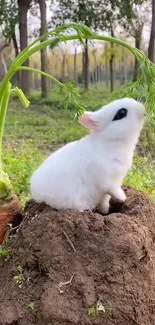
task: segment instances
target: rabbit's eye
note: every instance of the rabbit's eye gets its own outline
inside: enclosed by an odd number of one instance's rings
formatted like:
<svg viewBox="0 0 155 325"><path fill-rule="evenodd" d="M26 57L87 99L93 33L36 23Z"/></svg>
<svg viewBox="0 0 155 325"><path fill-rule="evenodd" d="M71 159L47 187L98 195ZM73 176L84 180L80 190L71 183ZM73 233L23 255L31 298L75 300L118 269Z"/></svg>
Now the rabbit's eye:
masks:
<svg viewBox="0 0 155 325"><path fill-rule="evenodd" d="M127 116L127 111L128 113L127 109L123 108L119 110L118 110L116 114L113 119L113 121L122 119Z"/></svg>

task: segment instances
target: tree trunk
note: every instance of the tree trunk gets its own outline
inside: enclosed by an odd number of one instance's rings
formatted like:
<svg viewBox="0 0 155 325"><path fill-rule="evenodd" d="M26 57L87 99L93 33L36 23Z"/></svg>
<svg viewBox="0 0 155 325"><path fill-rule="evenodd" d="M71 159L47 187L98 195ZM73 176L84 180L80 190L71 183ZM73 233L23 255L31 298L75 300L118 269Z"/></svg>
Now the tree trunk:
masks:
<svg viewBox="0 0 155 325"><path fill-rule="evenodd" d="M74 57L74 80L76 84L77 82L77 48L75 44Z"/></svg>
<svg viewBox="0 0 155 325"><path fill-rule="evenodd" d="M84 57L84 89L87 90L88 90L89 86L89 59L88 46L88 42L87 38L85 42Z"/></svg>
<svg viewBox="0 0 155 325"><path fill-rule="evenodd" d="M110 91L113 92L114 88L114 71L113 67L114 61L113 46L114 47L113 43L111 43L111 54L109 62L110 76Z"/></svg>
<svg viewBox="0 0 155 325"><path fill-rule="evenodd" d="M8 43L7 40L6 40L4 44L0 44L0 81L2 81L7 72L7 66L4 59L3 54L3 50L10 45L11 40L10 38Z"/></svg>
<svg viewBox="0 0 155 325"><path fill-rule="evenodd" d="M101 83L102 83L102 72L103 74L102 68L102 64L100 63L99 67L99 71L98 82Z"/></svg>
<svg viewBox="0 0 155 325"><path fill-rule="evenodd" d="M84 87L85 70L85 54L83 49L82 56L82 84Z"/></svg>
<svg viewBox="0 0 155 325"><path fill-rule="evenodd" d="M116 69L117 63L115 59L115 55L113 61L113 84L115 88L116 82Z"/></svg>
<svg viewBox="0 0 155 325"><path fill-rule="evenodd" d="M113 52L114 45L115 44L111 43L111 53L109 62L110 74L110 91L113 92L114 88L114 66L113 68L114 62L114 50ZM114 37L114 34L112 26L111 27L111 37Z"/></svg>
<svg viewBox="0 0 155 325"><path fill-rule="evenodd" d="M64 53L63 52L62 65L61 79L64 84L65 81L65 75L66 61L66 54Z"/></svg>
<svg viewBox="0 0 155 325"><path fill-rule="evenodd" d="M14 47L15 55L15 57L17 57L19 53L18 45L16 36L15 31L14 31L12 35L12 39Z"/></svg>
<svg viewBox="0 0 155 325"><path fill-rule="evenodd" d="M58 71L58 67L59 65L57 61L56 62L54 66L55 72L54 76L58 79L59 77Z"/></svg>
<svg viewBox="0 0 155 325"><path fill-rule="evenodd" d="M150 38L148 50L148 56L151 61L154 62L154 53L155 37L155 0L152 0L152 16L151 29Z"/></svg>
<svg viewBox="0 0 155 325"><path fill-rule="evenodd" d="M93 53L94 63L94 80L95 86L97 86L98 78L98 69L97 65L96 52L94 49L92 52Z"/></svg>
<svg viewBox="0 0 155 325"><path fill-rule="evenodd" d="M36 73L34 73L34 89L36 90L38 87L38 74ZM37 69L38 68L37 64L34 64L34 68Z"/></svg>
<svg viewBox="0 0 155 325"><path fill-rule="evenodd" d="M103 55L104 53L103 57L105 58L105 62L104 69L105 73L104 71L105 78L103 78L103 81L105 81L105 85L108 89L109 85L109 59L107 55L107 44L105 41L104 47L104 51Z"/></svg>
<svg viewBox="0 0 155 325"><path fill-rule="evenodd" d="M106 87L109 87L109 81L108 68L108 60L106 55L105 60L105 81Z"/></svg>
<svg viewBox="0 0 155 325"><path fill-rule="evenodd" d="M120 69L121 73L121 84L127 83L128 68L127 64L127 60L124 47L122 45L122 69Z"/></svg>
<svg viewBox="0 0 155 325"><path fill-rule="evenodd" d="M135 56L134 71L133 77L133 81L134 83L137 79L139 66L138 62ZM140 49L141 41L141 37L137 36L135 39L135 47L138 49Z"/></svg>
<svg viewBox="0 0 155 325"><path fill-rule="evenodd" d="M2 81L7 72L7 67L3 57L3 50L0 49L0 81Z"/></svg>
<svg viewBox="0 0 155 325"><path fill-rule="evenodd" d="M15 57L17 57L19 53L19 50L16 36L15 31L15 29L12 35L12 39L14 47L15 55ZM21 71L17 71L19 72L16 72L17 80L17 84L19 87L20 81L20 75Z"/></svg>
<svg viewBox="0 0 155 325"><path fill-rule="evenodd" d="M110 91L113 92L114 88L114 81L113 66L113 61L114 57L112 54L111 57L109 61L110 75ZM111 49L113 47L113 43L111 43Z"/></svg>
<svg viewBox="0 0 155 325"><path fill-rule="evenodd" d="M66 64L67 74L70 79L71 73L71 71L69 62L68 55L66 57Z"/></svg>
<svg viewBox="0 0 155 325"><path fill-rule="evenodd" d="M90 81L93 86L94 83L94 74L95 72L94 71L90 73Z"/></svg>
<svg viewBox="0 0 155 325"><path fill-rule="evenodd" d="M46 5L46 0L38 0L38 1L40 7L41 23L41 27L40 34L41 36L47 32L47 22ZM47 49L45 48L41 50L41 70L44 72L48 72L48 60ZM41 81L42 97L44 98L48 97L49 91L49 81L46 77L42 76L41 77ZM43 42L45 40L44 38Z"/></svg>
<svg viewBox="0 0 155 325"><path fill-rule="evenodd" d="M19 24L20 42L20 47L21 51L27 47L28 43L28 37L27 18L27 14L31 0L18 0L18 6ZM27 71L21 71L20 76L20 87L23 91L25 94L29 94L30 88L30 73ZM25 66L29 66L29 59L26 61L25 61L23 65Z"/></svg>
<svg viewBox="0 0 155 325"><path fill-rule="evenodd" d="M127 57L128 56L124 55L124 82L127 83L128 81L128 66Z"/></svg>

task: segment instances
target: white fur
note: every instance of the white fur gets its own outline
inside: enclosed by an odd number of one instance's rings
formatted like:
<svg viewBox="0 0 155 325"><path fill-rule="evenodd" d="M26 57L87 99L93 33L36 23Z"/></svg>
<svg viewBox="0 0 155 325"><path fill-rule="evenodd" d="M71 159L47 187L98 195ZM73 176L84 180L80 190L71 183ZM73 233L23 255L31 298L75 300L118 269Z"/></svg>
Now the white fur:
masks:
<svg viewBox="0 0 155 325"><path fill-rule="evenodd" d="M86 210L92 210L98 207L105 215L109 210L109 201L111 196L125 202L126 197L121 187L122 182L132 164L133 154L134 150L144 123L145 108L142 104L130 98L124 98L115 101L103 107L99 110L95 112L86 112L80 119L80 123L89 128L91 132L89 135L79 140L68 144L50 155L36 171L32 175L30 187L32 198L38 202L43 202L57 209L73 209L81 211ZM122 108L126 108L128 112L127 116L120 120L112 121L117 111Z"/></svg>

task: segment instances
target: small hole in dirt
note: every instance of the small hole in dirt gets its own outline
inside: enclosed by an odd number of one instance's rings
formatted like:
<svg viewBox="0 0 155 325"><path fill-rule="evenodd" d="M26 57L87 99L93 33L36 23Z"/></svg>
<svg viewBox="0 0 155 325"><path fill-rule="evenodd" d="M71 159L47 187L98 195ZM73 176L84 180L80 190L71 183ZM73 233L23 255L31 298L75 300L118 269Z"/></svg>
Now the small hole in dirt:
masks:
<svg viewBox="0 0 155 325"><path fill-rule="evenodd" d="M124 202L122 202L115 200L113 198L110 200L110 204L109 213L107 214L108 216L114 213L124 213L127 209L127 208ZM97 209L95 209L94 212L96 212L100 214L101 215L106 216L104 215Z"/></svg>
<svg viewBox="0 0 155 325"><path fill-rule="evenodd" d="M110 200L110 205L109 214L116 213L123 213L126 209L125 203L124 202L120 202L113 199Z"/></svg>
<svg viewBox="0 0 155 325"><path fill-rule="evenodd" d="M18 214L15 214L12 222L12 227L14 228L20 225L24 218L24 214L20 213L16 213Z"/></svg>
<svg viewBox="0 0 155 325"><path fill-rule="evenodd" d="M19 325L19 324L18 320L14 320L16 321L13 321L12 325Z"/></svg>
<svg viewBox="0 0 155 325"><path fill-rule="evenodd" d="M37 258L34 257L32 260L25 264L24 268L28 271L32 271L36 270L35 271L41 275L39 276L46 276L47 274L47 269L42 266L37 259Z"/></svg>

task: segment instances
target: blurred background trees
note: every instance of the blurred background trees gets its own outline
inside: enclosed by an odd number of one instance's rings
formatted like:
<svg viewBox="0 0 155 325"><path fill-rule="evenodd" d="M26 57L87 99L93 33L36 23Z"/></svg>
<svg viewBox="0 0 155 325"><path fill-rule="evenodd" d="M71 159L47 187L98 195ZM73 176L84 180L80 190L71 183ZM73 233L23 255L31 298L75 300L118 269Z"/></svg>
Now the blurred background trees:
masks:
<svg viewBox="0 0 155 325"><path fill-rule="evenodd" d="M2 79L8 68L16 55L28 45L31 40L59 25L71 22L83 23L93 30L103 34L121 38L137 47L145 52L154 63L155 21L155 0L88 0L0 0L0 31L1 35L0 50L0 78ZM55 49L47 48L36 54L24 63L24 65L40 69L53 75L64 82L72 78L75 84L87 90L91 86L102 85L108 87L112 91L124 83L136 80L138 71L138 65L133 55L125 49L112 44L101 42L94 42L86 40L83 48L77 41L60 44ZM42 97L47 97L52 90L52 83L43 77L23 71L14 78L13 82L19 85L26 94L29 94L32 89L41 90Z"/></svg>

